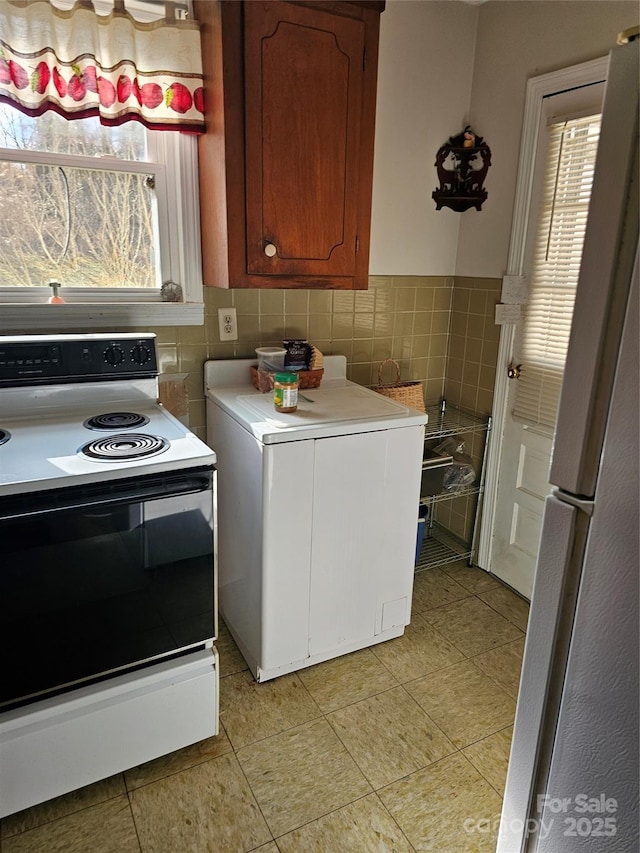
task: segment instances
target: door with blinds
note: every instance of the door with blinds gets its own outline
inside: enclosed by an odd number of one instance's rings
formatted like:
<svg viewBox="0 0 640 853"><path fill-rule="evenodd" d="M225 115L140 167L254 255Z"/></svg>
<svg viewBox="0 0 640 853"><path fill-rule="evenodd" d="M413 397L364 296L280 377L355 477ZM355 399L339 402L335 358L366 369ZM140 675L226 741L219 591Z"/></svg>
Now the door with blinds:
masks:
<svg viewBox="0 0 640 853"><path fill-rule="evenodd" d="M573 312L599 135L603 82L545 96L540 117L530 195L528 225L524 238L522 270L529 284L522 322L512 330L511 363L520 366L518 378L499 377L497 381L508 382L489 570L529 599L531 594L545 499L550 490L549 469L554 429Z"/></svg>

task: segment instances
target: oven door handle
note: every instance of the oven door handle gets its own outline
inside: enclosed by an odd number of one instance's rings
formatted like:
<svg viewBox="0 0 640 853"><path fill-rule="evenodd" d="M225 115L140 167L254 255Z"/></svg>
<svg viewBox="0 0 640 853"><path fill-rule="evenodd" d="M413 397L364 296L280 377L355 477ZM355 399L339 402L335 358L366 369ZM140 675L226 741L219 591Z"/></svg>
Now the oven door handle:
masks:
<svg viewBox="0 0 640 853"><path fill-rule="evenodd" d="M212 470L190 474L184 472L177 475L152 477L142 483L111 481L107 484L96 484L80 487L72 487L67 490L9 496L0 500L0 522L70 510L88 510L92 508L177 497L203 492L212 488Z"/></svg>

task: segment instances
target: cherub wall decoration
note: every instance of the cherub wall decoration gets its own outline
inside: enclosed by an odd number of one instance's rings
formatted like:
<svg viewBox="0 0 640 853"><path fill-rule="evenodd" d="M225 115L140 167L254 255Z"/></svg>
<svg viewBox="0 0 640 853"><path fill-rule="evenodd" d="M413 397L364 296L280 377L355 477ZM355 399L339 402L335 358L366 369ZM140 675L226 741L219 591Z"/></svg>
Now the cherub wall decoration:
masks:
<svg viewBox="0 0 640 853"><path fill-rule="evenodd" d="M437 152L435 164L439 181L439 187L433 191L432 196L439 211L444 205L458 212L462 212L472 207L479 211L488 194L483 185L491 162L491 150L484 140L468 126L460 134L451 137Z"/></svg>

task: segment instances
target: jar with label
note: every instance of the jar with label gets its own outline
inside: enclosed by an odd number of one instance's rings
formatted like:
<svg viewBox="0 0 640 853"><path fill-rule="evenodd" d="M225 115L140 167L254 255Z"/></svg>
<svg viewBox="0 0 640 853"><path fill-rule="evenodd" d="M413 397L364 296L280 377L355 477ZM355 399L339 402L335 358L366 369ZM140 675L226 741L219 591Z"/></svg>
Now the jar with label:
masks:
<svg viewBox="0 0 640 853"><path fill-rule="evenodd" d="M298 399L298 374L291 372L283 372L274 374L274 406L277 411L283 413L291 413L296 411Z"/></svg>

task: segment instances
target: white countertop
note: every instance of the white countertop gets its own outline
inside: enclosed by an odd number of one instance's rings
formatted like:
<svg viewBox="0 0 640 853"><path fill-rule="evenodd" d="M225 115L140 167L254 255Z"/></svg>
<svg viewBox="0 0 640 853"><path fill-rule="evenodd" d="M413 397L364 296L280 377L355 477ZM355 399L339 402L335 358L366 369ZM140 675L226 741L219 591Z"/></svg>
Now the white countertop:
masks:
<svg viewBox="0 0 640 853"><path fill-rule="evenodd" d="M255 359L232 360L233 362L207 362L205 366L205 391L208 403L219 406L263 443L268 444L349 434L409 426L424 425L427 421L426 415L346 379L346 361L343 356L325 356L325 373L320 388L300 390L297 410L293 413L280 413L275 410L272 393L263 393L253 388L249 368L256 363Z"/></svg>

